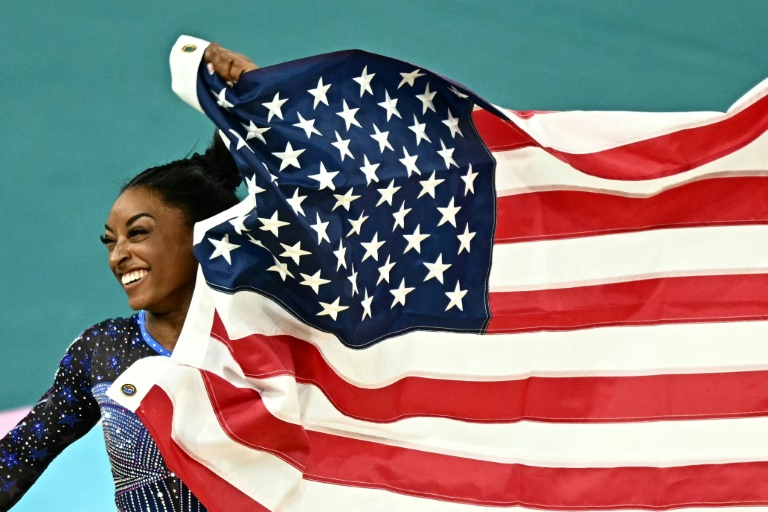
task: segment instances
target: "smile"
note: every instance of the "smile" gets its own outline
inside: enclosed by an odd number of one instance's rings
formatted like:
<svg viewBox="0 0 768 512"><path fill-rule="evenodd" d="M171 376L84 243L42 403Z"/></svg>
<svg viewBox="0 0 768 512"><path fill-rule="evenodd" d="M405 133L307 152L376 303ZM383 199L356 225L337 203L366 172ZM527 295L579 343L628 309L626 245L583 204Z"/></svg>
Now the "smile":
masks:
<svg viewBox="0 0 768 512"><path fill-rule="evenodd" d="M148 274L148 270L136 270L138 271L133 271L125 274L121 276L121 281L123 285L127 285L136 282L140 280Z"/></svg>

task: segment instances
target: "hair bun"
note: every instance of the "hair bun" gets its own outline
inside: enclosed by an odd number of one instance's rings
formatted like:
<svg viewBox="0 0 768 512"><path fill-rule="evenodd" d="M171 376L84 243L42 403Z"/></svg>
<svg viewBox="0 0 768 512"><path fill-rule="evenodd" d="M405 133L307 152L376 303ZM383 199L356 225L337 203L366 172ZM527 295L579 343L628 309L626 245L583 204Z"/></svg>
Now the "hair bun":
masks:
<svg viewBox="0 0 768 512"><path fill-rule="evenodd" d="M242 180L240 173L235 161L218 132L214 134L211 144L202 157L204 164L204 168L211 179L219 183L228 190L234 191L238 187Z"/></svg>

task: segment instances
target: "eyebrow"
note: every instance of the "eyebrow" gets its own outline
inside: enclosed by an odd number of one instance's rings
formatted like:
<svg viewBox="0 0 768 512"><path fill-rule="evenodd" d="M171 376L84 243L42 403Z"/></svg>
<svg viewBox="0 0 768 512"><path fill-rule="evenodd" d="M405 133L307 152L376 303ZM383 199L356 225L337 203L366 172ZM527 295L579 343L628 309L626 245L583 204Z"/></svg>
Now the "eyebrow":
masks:
<svg viewBox="0 0 768 512"><path fill-rule="evenodd" d="M147 217L156 220L155 217L148 213L144 212L137 214L128 219L127 223L126 221L126 226L129 226L139 219L143 217ZM109 225L105 224L105 226L104 224L105 230L109 231L114 232L114 231Z"/></svg>

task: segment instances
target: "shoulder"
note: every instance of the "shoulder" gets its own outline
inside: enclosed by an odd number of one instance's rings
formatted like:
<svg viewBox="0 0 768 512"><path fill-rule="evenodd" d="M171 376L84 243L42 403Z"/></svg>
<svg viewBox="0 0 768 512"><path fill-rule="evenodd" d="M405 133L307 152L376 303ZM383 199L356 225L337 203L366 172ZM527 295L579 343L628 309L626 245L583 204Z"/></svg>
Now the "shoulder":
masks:
<svg viewBox="0 0 768 512"><path fill-rule="evenodd" d="M138 314L133 315L125 318L121 317L112 318L104 320L85 329L73 342L70 347L70 352L73 347L86 348L91 348L95 345L105 342L113 343L121 339L129 339L136 336L139 332Z"/></svg>

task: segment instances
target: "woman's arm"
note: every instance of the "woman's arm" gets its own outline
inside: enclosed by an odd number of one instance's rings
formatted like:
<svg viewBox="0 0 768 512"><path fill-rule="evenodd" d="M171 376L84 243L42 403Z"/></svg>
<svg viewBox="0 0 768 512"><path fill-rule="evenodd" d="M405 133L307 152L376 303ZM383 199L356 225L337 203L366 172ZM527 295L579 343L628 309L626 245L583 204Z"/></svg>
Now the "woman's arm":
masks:
<svg viewBox="0 0 768 512"><path fill-rule="evenodd" d="M213 42L207 47L204 57L209 69L219 74L225 80L233 83L238 81L242 73L253 70L258 69L258 66L246 56L221 47L218 43Z"/></svg>

